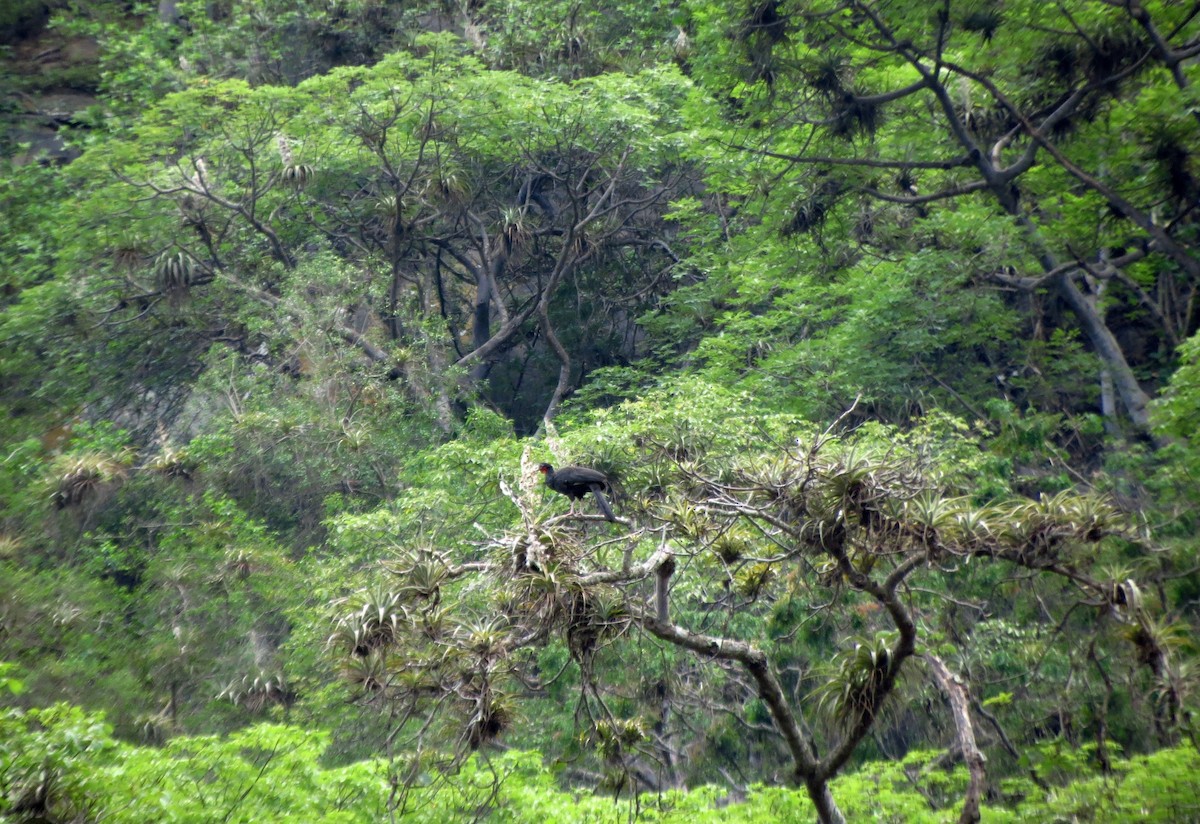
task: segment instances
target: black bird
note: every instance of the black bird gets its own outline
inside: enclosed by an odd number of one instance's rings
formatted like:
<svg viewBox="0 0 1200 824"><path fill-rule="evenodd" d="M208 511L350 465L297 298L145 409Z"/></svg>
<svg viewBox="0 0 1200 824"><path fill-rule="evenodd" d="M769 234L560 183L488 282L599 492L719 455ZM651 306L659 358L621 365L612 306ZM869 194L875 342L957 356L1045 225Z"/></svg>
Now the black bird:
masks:
<svg viewBox="0 0 1200 824"><path fill-rule="evenodd" d="M573 509L575 500L582 499L590 492L594 497L606 520L613 522L617 521L603 493L612 489L606 474L593 469L575 466L564 467L558 470L548 463L541 463L538 470L544 474L547 487L571 499Z"/></svg>

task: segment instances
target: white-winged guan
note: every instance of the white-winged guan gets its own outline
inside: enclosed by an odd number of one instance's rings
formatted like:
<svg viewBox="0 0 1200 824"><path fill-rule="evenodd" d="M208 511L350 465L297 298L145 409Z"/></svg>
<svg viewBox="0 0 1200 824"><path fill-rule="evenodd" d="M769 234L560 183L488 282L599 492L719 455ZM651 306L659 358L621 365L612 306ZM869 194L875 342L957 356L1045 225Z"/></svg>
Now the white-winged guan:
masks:
<svg viewBox="0 0 1200 824"><path fill-rule="evenodd" d="M571 499L573 508L575 500L582 499L590 492L594 497L598 506L606 519L613 522L617 521L603 493L610 490L610 482L605 474L593 469L575 466L568 466L555 470L550 463L541 463L538 469L545 475L545 483L547 487Z"/></svg>

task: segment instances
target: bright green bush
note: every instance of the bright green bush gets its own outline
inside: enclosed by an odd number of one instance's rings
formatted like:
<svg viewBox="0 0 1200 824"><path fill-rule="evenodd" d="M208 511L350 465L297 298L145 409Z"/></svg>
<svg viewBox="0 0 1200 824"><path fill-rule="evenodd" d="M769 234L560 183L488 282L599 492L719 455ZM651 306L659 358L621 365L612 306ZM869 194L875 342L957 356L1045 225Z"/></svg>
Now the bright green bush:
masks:
<svg viewBox="0 0 1200 824"><path fill-rule="evenodd" d="M407 794L392 794L390 780L406 763L376 758L335 768L322 764L328 734L279 724L260 724L227 736L180 737L160 748L133 746L116 740L103 718L64 704L48 708L0 713L0 821L71 820L75 817L125 824L150 822L255 822L265 820L366 824L389 819L419 824L465 820L490 809L489 820L509 824L626 824L633 821L667 824L739 824L811 820L811 805L803 791L756 785L742 799L713 786L643 795L636 800L565 788L538 753L514 751L474 757L453 775L432 771ZM1111 775L1089 775L1045 793L1023 780L1011 806L985 806L983 822L1184 822L1200 817L1200 754L1189 745L1114 763ZM848 821L942 824L956 821L966 778L961 766L949 771L930 765L937 754L924 751L897 762L874 762L833 782ZM6 674L0 686L20 684Z"/></svg>

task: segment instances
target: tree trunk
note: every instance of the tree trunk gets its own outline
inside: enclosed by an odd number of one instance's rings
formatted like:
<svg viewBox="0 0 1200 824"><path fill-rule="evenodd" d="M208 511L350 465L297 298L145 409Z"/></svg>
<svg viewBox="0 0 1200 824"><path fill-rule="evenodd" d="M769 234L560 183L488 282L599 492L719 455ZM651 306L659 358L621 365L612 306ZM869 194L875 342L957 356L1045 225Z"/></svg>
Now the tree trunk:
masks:
<svg viewBox="0 0 1200 824"><path fill-rule="evenodd" d="M845 824L845 819L833 799L826 781L814 779L806 782L806 788L817 812L818 820L822 824Z"/></svg>
<svg viewBox="0 0 1200 824"><path fill-rule="evenodd" d="M1100 372L1101 409L1105 430L1111 435L1118 434L1118 428L1116 422L1116 401L1111 371L1105 367Z"/></svg>
<svg viewBox="0 0 1200 824"><path fill-rule="evenodd" d="M977 746L970 714L967 688L958 677L952 674L941 659L931 654L925 654L925 658L939 687L949 701L957 733L957 742L968 770L969 782L962 813L959 818L960 824L977 824L981 816L980 808L985 776L986 758Z"/></svg>
<svg viewBox="0 0 1200 824"><path fill-rule="evenodd" d="M1074 314L1097 355L1110 373L1131 421L1142 432L1149 432L1148 406L1151 399L1141 388L1119 344L1093 300L1081 292L1069 271L1060 271L1049 282ZM980 161L979 166L1001 206L1022 226L1033 250L1046 273L1060 270L1059 263L1045 241L1039 228L1020 207L1015 185L1011 185L984 161Z"/></svg>
<svg viewBox="0 0 1200 824"><path fill-rule="evenodd" d="M660 700L659 715L655 731L658 742L659 754L671 786L682 787L683 782L678 770L676 753L671 746L669 739L670 716L672 709L672 697L670 685L665 673L655 686ZM655 571L656 584L655 588L656 614L657 620L665 624L669 621L669 581L676 568L676 563L673 557L668 557Z"/></svg>
<svg viewBox="0 0 1200 824"><path fill-rule="evenodd" d="M447 370L446 356L442 349L439 341L430 337L422 326L421 336L427 347L427 360L432 387L433 407L438 427L444 434L450 434L453 428L453 413L447 388L443 378ZM435 291L434 281L437 273L430 271L426 276L420 294L423 318L427 320L433 316L432 296Z"/></svg>
<svg viewBox="0 0 1200 824"><path fill-rule="evenodd" d="M1096 353L1104 363L1115 385L1131 421L1142 431L1149 431L1149 395L1142 390L1115 337L1096 307L1080 290L1068 274L1064 273L1053 279L1056 289L1076 316Z"/></svg>
<svg viewBox="0 0 1200 824"><path fill-rule="evenodd" d="M475 270L476 278L476 294L474 312L472 349L478 350L488 342L491 336L490 319L493 296L493 284L497 283L507 266L508 254L502 249L489 249L490 260L483 260ZM470 368L470 378L477 382L485 379L490 369L490 361L482 358Z"/></svg>

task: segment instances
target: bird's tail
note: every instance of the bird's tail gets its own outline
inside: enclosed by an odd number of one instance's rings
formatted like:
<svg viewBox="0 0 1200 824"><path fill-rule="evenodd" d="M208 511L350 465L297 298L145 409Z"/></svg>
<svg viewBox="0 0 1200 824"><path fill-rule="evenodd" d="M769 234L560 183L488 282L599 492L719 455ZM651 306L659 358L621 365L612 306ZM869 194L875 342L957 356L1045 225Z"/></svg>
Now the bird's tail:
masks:
<svg viewBox="0 0 1200 824"><path fill-rule="evenodd" d="M617 519L611 509L607 500L599 488L593 487L591 490L598 506L606 519L611 522L616 522Z"/></svg>

